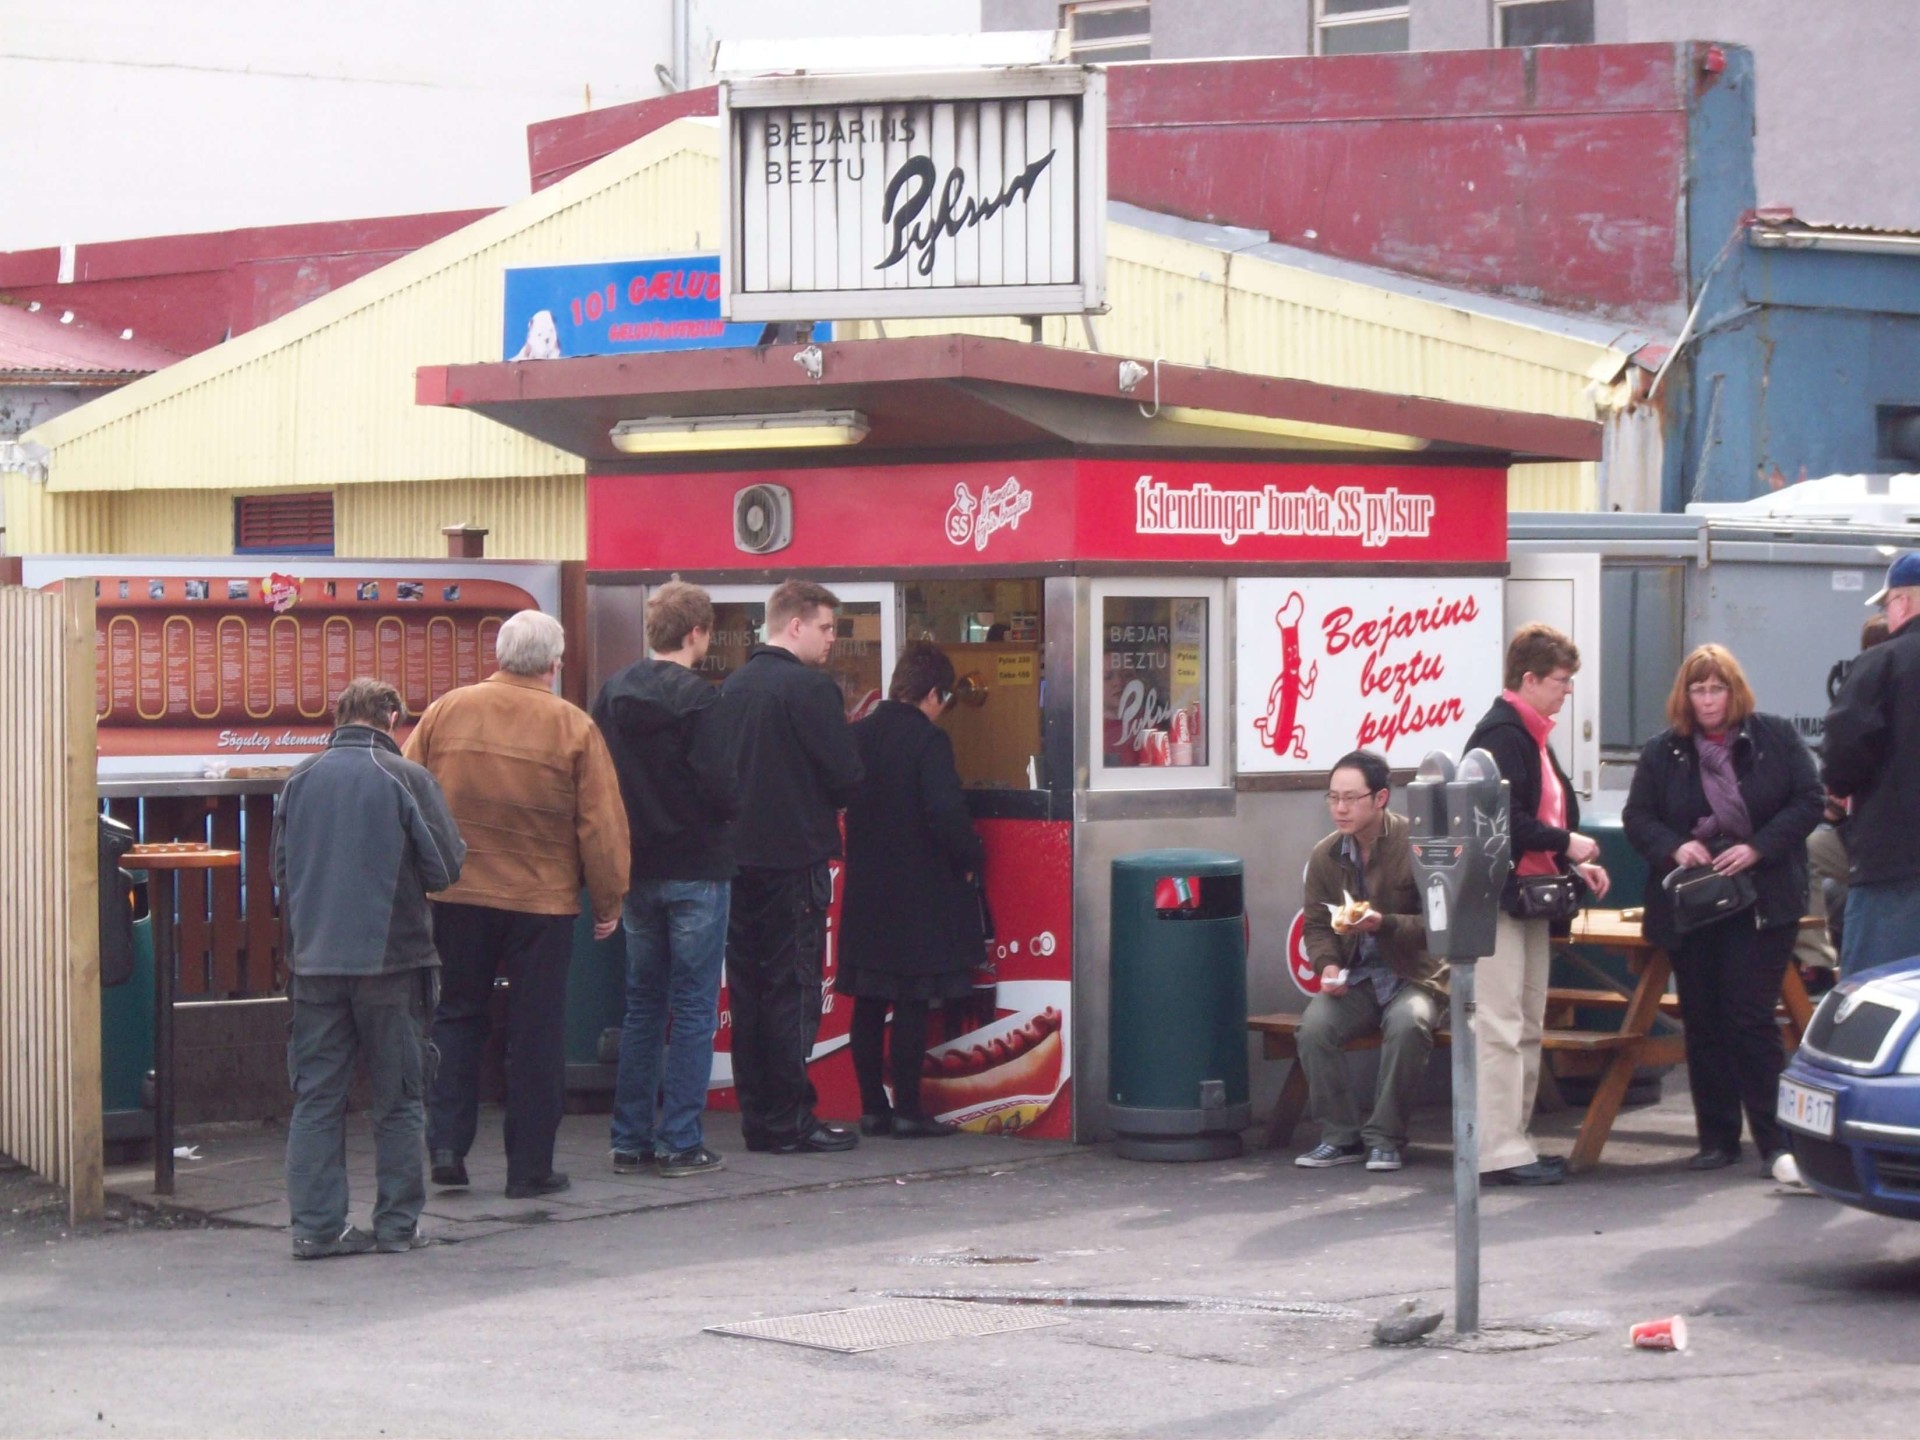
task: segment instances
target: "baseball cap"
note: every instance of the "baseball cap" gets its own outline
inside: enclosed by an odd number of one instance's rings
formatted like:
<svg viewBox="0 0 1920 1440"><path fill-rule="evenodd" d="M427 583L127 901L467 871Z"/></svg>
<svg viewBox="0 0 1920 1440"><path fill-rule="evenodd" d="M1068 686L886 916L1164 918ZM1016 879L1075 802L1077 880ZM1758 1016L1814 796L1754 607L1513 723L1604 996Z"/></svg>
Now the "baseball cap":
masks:
<svg viewBox="0 0 1920 1440"><path fill-rule="evenodd" d="M1909 551L1898 556L1887 569L1884 587L1866 601L1867 606L1878 606L1883 604L1889 592L1894 589L1913 587L1920 587L1920 551Z"/></svg>

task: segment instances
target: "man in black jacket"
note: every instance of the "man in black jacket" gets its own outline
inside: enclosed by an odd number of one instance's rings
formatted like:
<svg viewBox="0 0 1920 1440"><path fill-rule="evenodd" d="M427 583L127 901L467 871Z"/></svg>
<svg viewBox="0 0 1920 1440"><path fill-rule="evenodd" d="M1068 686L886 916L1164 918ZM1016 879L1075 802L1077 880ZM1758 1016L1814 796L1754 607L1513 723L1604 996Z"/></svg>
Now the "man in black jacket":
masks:
<svg viewBox="0 0 1920 1440"><path fill-rule="evenodd" d="M1529 1132L1538 1085L1550 959L1549 921L1517 918L1509 911L1517 879L1527 875L1552 875L1570 867L1601 898L1610 886L1596 840L1578 833L1578 798L1546 740L1580 663L1578 650L1567 635L1542 623L1517 630L1507 650L1503 692L1476 727L1466 747L1487 749L1509 786L1514 870L1497 924L1494 954L1478 962L1475 1032L1481 1172L1492 1183L1511 1185L1554 1185L1566 1180L1564 1159L1539 1156Z"/></svg>
<svg viewBox="0 0 1920 1440"><path fill-rule="evenodd" d="M395 687L370 678L348 683L336 702L336 727L325 752L303 763L289 779L278 801L271 862L287 925L291 1034L288 1059L296 1101L288 1132L287 1173L295 1258L314 1259L369 1251L403 1252L426 1244L417 1224L423 1205L427 1028L434 1012L439 964L427 895L458 881L466 850L437 781L423 768L404 759L390 732L404 711ZM356 1051L365 1053L372 1084L377 1187L371 1235L349 1224L343 1128Z"/></svg>
<svg viewBox="0 0 1920 1440"><path fill-rule="evenodd" d="M661 1176L678 1177L722 1169L723 1159L705 1146L701 1122L710 1076L734 862L727 832L735 803L731 762L719 717L720 689L697 673L709 647L715 612L706 590L676 580L659 587L648 598L645 625L650 656L608 680L591 712L608 744L628 816L631 841L631 879L623 915L628 961L626 1002L611 1126L613 1169L632 1174L656 1163Z"/></svg>
<svg viewBox="0 0 1920 1440"><path fill-rule="evenodd" d="M1846 975L1920 953L1920 826L1914 819L1920 804L1920 622L1920 551L1899 555L1888 568L1885 587L1868 602L1885 608L1889 638L1858 655L1824 724L1821 774L1829 791L1852 802L1847 834L1850 871L1842 936L1841 970Z"/></svg>
<svg viewBox="0 0 1920 1440"><path fill-rule="evenodd" d="M861 782L862 769L839 685L824 670L836 636L837 596L818 584L789 580L773 590L766 607L766 643L755 647L722 689L740 794L733 839L739 869L733 888L727 943L733 1075L748 1150L788 1153L847 1150L859 1143L854 1130L820 1122L807 1069L821 1016L826 911L831 900L830 860L842 851L837 815Z"/></svg>

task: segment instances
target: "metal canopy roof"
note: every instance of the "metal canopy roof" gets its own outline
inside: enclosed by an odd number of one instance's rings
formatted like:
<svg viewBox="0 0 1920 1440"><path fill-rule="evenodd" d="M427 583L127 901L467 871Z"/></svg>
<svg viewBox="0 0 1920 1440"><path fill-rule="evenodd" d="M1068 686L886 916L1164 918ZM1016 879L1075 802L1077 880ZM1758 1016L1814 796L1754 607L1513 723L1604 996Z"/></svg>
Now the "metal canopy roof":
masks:
<svg viewBox="0 0 1920 1440"><path fill-rule="evenodd" d="M418 404L470 410L607 469L689 469L687 456L631 457L614 450L608 432L621 420L838 409L858 409L871 427L861 454L940 451L955 454L1070 448L1272 451L1289 455L1491 464L1599 459L1602 429L1595 422L1464 405L1210 368L1171 365L1115 356L980 336L941 335L821 344L429 367L415 375ZM1232 417L1359 431L1426 442L1420 449L1357 437L1354 444L1255 432L1231 426ZM1211 412L1211 423L1177 423L1166 413L1177 407ZM1121 389L1122 367L1131 363L1144 373L1128 390ZM782 463L782 452L754 451L754 467ZM819 379L808 373L817 355Z"/></svg>

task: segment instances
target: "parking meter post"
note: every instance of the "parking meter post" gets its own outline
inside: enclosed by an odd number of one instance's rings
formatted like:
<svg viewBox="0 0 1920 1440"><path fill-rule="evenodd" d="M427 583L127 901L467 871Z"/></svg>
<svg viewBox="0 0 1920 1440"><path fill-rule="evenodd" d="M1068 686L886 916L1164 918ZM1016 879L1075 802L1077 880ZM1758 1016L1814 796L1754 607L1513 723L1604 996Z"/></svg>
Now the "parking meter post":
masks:
<svg viewBox="0 0 1920 1440"><path fill-rule="evenodd" d="M1479 1160L1477 1130L1477 1073L1474 1038L1476 961L1493 951L1499 900L1510 866L1509 791L1489 753L1475 749L1458 764L1438 751L1425 758L1408 790L1413 867L1422 902L1429 954L1449 960L1455 1155L1456 1331L1471 1334L1479 1328Z"/></svg>
<svg viewBox="0 0 1920 1440"><path fill-rule="evenodd" d="M1476 965L1461 964L1450 971L1450 1016L1453 1039L1452 1054L1455 1219L1455 1332L1468 1335L1479 1330L1479 1155L1477 1129L1477 1068L1473 1030L1475 1002Z"/></svg>

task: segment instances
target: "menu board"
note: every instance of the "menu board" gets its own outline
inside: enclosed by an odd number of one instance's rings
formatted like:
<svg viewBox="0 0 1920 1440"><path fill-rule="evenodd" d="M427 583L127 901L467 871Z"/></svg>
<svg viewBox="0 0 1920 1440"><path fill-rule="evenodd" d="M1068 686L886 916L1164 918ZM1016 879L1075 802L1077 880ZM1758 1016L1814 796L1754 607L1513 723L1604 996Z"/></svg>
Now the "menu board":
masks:
<svg viewBox="0 0 1920 1440"><path fill-rule="evenodd" d="M350 680L364 675L392 683L414 717L441 695L493 673L495 636L504 620L520 610L545 608L528 587L473 573L460 574L121 574L96 577L96 712L102 769L174 770L187 761L199 770L226 765L287 765L322 745L331 730L333 701ZM52 581L48 589L76 582L70 578Z"/></svg>

